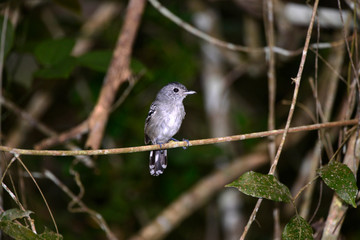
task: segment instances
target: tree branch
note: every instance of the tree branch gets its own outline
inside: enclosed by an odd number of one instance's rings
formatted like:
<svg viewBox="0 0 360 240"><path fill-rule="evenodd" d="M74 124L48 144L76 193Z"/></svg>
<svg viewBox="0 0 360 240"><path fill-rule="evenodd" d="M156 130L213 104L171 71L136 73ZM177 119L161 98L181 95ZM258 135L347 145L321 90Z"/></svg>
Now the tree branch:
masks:
<svg viewBox="0 0 360 240"><path fill-rule="evenodd" d="M110 149L88 150L77 150L73 151L65 150L35 150L14 148L6 146L0 146L0 151L14 153L12 154L27 155L52 156L67 156L90 155L108 155L130 153L164 149L165 149L194 146L228 142L236 141L240 141L250 139L266 137L273 135L279 135L284 133L286 129L280 129L276 130L259 132L222 137L185 141L174 142L174 141L164 144L163 143L161 149L159 145L149 145L133 147L117 148ZM353 120L348 120L324 123L321 123L303 126L290 128L288 129L288 133L293 133L305 131L310 131L325 128L337 127L341 126L354 125L358 123L358 119L351 119Z"/></svg>
<svg viewBox="0 0 360 240"><path fill-rule="evenodd" d="M89 128L89 135L85 145L92 149L99 149L111 109L111 105L113 104L116 94L120 86L129 78L130 74L129 66L132 49L137 32L139 27L142 14L147 0L130 0L128 5L124 23L113 56L113 58L105 78L104 86L102 87L98 101L88 120Z"/></svg>

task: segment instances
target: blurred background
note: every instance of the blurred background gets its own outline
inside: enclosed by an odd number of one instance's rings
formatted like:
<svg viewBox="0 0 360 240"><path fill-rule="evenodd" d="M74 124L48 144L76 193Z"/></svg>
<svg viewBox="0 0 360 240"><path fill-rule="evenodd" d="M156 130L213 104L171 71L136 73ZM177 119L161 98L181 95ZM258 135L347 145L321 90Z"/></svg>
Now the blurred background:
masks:
<svg viewBox="0 0 360 240"><path fill-rule="evenodd" d="M176 24L147 2L138 28L130 59L130 74L117 91L100 148L117 148L144 145L144 122L151 103L160 89L168 83L176 81L197 92L184 100L186 117L176 138L189 140L225 136L284 128L295 86L292 80L297 74L314 1L208 0L175 1L163 0L162 4L178 18L213 37L245 47L237 51L215 45L198 37ZM175 226L168 226L170 231L152 239L239 239L257 199L244 195L235 189L223 187L246 171L268 172L275 150L276 138L262 138L237 142L172 149L168 151L168 167L163 175L153 178L148 171L148 152L80 158L66 157L21 156L21 160L33 174L47 200L63 239L127 239L141 235L141 229L151 224L162 211L183 196L189 196L189 206L181 205L188 212L177 220ZM80 126L88 118L97 102L126 14L129 1L70 0L1 1L1 30L6 33L2 74L1 145L23 148L67 149L86 148L87 131L80 131L63 141L43 146L44 140L57 133L63 133ZM311 47L308 52L292 126L354 118L357 100L355 79L359 71L357 36L358 1L341 1L342 19L337 1L320 1L318 20L312 33ZM326 163L338 148L347 128L334 128L319 132L308 132L289 135L279 162L277 174L281 182L288 186L294 196L314 175L320 159ZM32 217L39 233L46 228L55 229L45 204L37 188L19 163L14 162L4 179L26 209L33 211ZM279 239L279 232L295 213L290 204L275 204L270 201L264 201L246 239ZM299 211L305 211L305 217L308 221L320 204L312 221L315 232L320 232L328 214L333 192L316 181L308 192L310 200L297 202ZM341 230L344 239L359 239L360 231L354 223L360 221L359 210L349 209ZM1 208L5 210L19 207L3 189ZM13 156L1 153L2 173ZM344 40L345 35L354 60L352 67ZM70 202L77 197L81 198L82 207ZM265 46L276 46L275 52L263 50ZM103 220L94 220L94 211L101 215ZM234 172L229 178L224 177L232 168ZM72 196L65 192L65 188L72 192ZM55 183L54 176L62 183Z"/></svg>

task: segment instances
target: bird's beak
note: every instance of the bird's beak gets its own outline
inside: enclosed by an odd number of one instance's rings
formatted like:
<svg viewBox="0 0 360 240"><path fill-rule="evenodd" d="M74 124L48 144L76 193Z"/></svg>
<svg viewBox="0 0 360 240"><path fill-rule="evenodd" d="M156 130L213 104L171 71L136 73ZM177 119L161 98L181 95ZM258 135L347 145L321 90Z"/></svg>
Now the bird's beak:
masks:
<svg viewBox="0 0 360 240"><path fill-rule="evenodd" d="M189 91L185 92L185 95L195 94L197 92L193 91Z"/></svg>

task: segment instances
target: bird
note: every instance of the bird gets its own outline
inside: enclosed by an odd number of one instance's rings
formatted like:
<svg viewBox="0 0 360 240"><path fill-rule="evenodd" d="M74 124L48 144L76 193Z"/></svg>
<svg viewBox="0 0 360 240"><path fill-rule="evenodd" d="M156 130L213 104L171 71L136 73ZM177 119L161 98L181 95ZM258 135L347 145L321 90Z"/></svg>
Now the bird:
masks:
<svg viewBox="0 0 360 240"><path fill-rule="evenodd" d="M160 146L170 141L173 137L179 130L186 113L184 108L183 101L188 95L197 93L194 91L189 91L183 84L176 82L172 82L163 87L157 94L155 99L152 103L145 121L144 136L145 144L159 144ZM162 149L160 150L154 150L150 152L149 163L149 171L152 176L157 176L162 175L168 164L167 155L167 149Z"/></svg>

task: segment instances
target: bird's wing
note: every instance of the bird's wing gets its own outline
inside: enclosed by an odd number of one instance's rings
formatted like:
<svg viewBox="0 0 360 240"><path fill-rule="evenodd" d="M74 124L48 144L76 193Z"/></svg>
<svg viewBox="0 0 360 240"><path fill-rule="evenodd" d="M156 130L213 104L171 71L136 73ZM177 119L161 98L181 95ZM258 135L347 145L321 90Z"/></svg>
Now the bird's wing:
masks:
<svg viewBox="0 0 360 240"><path fill-rule="evenodd" d="M145 139L145 144L149 144L151 143L151 139L150 138L147 134L147 129L146 131L148 124L149 126L152 117L156 112L156 106L153 102L153 104L151 104L150 109L146 118L145 123L145 136L144 141Z"/></svg>
<svg viewBox="0 0 360 240"><path fill-rule="evenodd" d="M153 103L150 107L150 109L147 116L145 123L146 126L151 120L152 115L156 112L156 105Z"/></svg>

